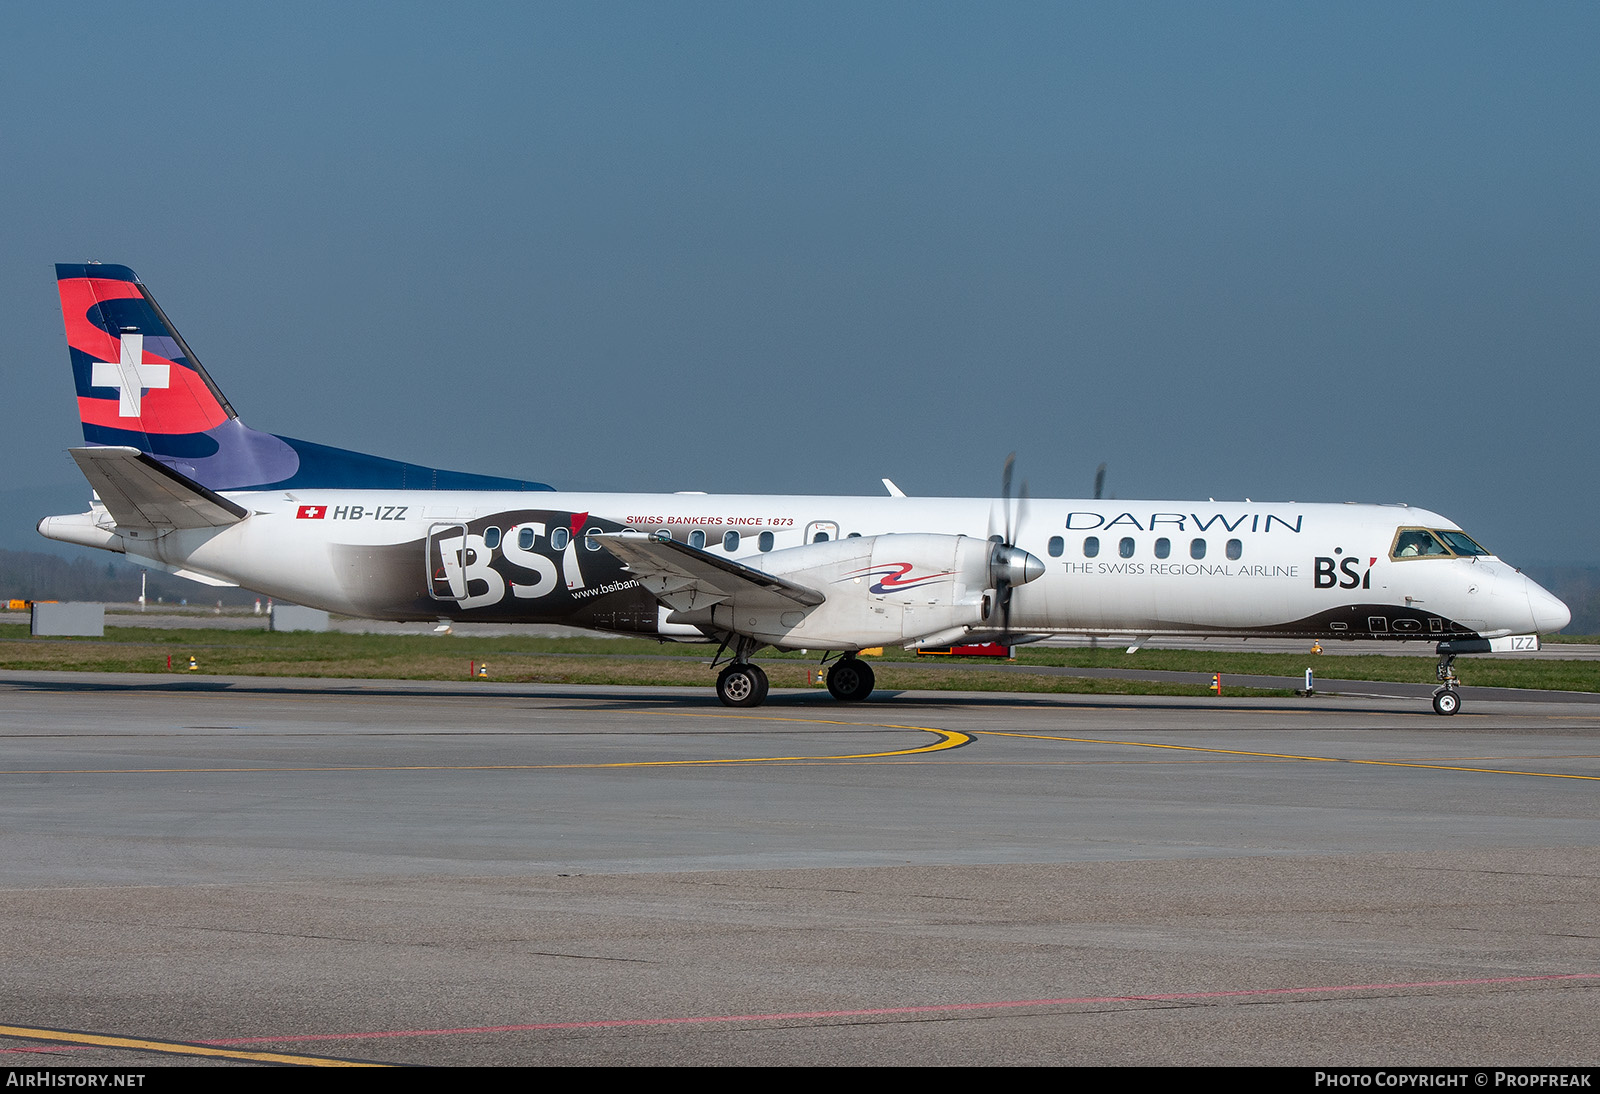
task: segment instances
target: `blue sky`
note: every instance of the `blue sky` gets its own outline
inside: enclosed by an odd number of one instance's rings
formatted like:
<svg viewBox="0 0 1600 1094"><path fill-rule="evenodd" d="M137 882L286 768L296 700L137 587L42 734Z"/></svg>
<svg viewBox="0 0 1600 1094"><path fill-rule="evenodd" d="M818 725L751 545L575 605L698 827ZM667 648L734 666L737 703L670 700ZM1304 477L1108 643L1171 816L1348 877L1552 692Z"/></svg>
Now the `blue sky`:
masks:
<svg viewBox="0 0 1600 1094"><path fill-rule="evenodd" d="M1446 513L1512 562L1598 562L1595 346L1600 343L1600 7L1584 4L875 4L139 5L7 5L0 66L0 280L14 334L4 361L6 428L0 432L0 547L39 547L37 516L82 508L88 490L63 450L80 440L51 264L97 258L137 269L244 419L257 428L462 470L533 477L563 488L877 494L884 474L916 494L992 494L1011 449L1035 496L1085 495L1102 460L1117 497L1407 501Z"/></svg>

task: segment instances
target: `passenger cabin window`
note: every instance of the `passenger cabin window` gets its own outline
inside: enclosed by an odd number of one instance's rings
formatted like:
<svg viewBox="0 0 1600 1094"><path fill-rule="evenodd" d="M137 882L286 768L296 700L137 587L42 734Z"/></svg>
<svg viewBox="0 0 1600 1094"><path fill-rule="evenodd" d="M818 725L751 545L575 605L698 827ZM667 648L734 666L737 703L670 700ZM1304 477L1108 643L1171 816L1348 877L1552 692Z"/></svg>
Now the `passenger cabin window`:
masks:
<svg viewBox="0 0 1600 1094"><path fill-rule="evenodd" d="M1092 558L1097 557L1100 547L1099 537L1090 536L1085 538L1083 545L1083 553L1086 558Z"/></svg>
<svg viewBox="0 0 1600 1094"><path fill-rule="evenodd" d="M706 538L704 530L697 529L692 531L689 536L688 542L691 547L697 549L704 549Z"/></svg>
<svg viewBox="0 0 1600 1094"><path fill-rule="evenodd" d="M770 531L763 531L758 538L758 547L761 552L770 552L773 548L775 539L774 534Z"/></svg>
<svg viewBox="0 0 1600 1094"><path fill-rule="evenodd" d="M1163 537L1155 540L1154 550L1155 556L1159 559L1165 559L1169 557L1171 549L1170 539Z"/></svg>
<svg viewBox="0 0 1600 1094"><path fill-rule="evenodd" d="M722 544L724 550L731 553L738 550L740 542L740 533L736 531L731 530L724 533Z"/></svg>
<svg viewBox="0 0 1600 1094"><path fill-rule="evenodd" d="M1060 557L1064 552L1064 539L1060 536L1053 536L1048 542L1048 552L1051 557Z"/></svg>
<svg viewBox="0 0 1600 1094"><path fill-rule="evenodd" d="M533 528L524 526L518 530L517 541L518 547L523 550L530 550L534 545L536 534Z"/></svg>
<svg viewBox="0 0 1600 1094"><path fill-rule="evenodd" d="M492 550L499 546L501 541L501 530L495 526L485 529L483 537L486 549Z"/></svg>
<svg viewBox="0 0 1600 1094"><path fill-rule="evenodd" d="M593 551L600 551L601 545L596 536L603 533L605 530L598 527L592 527L586 530L584 544L586 550Z"/></svg>
<svg viewBox="0 0 1600 1094"><path fill-rule="evenodd" d="M1198 560L1206 558L1206 541L1200 538L1196 538L1191 541L1190 550L1191 558Z"/></svg>
<svg viewBox="0 0 1600 1094"><path fill-rule="evenodd" d="M1119 553L1122 558L1132 558L1135 552L1135 543L1133 537L1123 537L1119 543Z"/></svg>
<svg viewBox="0 0 1600 1094"><path fill-rule="evenodd" d="M1236 539L1229 539L1226 544L1226 557L1230 560L1237 560L1241 558L1242 554L1242 540Z"/></svg>
<svg viewBox="0 0 1600 1094"><path fill-rule="evenodd" d="M812 542L817 543L829 541L830 537L828 533L824 531L818 531L814 534Z"/></svg>
<svg viewBox="0 0 1600 1094"><path fill-rule="evenodd" d="M552 548L558 551L565 549L570 541L570 531L565 527L557 527L550 533L550 541Z"/></svg>

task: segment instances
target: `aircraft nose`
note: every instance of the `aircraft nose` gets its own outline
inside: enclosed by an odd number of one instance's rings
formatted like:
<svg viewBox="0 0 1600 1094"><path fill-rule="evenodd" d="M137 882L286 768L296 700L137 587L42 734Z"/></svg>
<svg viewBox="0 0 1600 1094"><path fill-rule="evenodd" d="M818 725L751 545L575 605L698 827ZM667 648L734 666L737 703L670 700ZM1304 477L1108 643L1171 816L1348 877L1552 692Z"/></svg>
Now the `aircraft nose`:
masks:
<svg viewBox="0 0 1600 1094"><path fill-rule="evenodd" d="M1531 580L1524 578L1535 631L1539 633L1552 633L1560 631L1571 622L1571 612L1566 604Z"/></svg>

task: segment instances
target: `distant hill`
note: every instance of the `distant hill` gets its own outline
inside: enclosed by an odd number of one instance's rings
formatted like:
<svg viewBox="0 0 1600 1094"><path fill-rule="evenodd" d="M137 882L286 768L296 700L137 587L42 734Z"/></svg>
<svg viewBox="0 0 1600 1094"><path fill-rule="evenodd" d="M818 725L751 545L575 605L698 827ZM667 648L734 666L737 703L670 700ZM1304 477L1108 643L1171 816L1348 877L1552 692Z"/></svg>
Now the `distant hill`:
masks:
<svg viewBox="0 0 1600 1094"><path fill-rule="evenodd" d="M1600 634L1600 566L1562 565L1522 567L1524 573L1564 601L1572 611L1573 619L1563 633L1591 635Z"/></svg>
<svg viewBox="0 0 1600 1094"><path fill-rule="evenodd" d="M98 553L69 558L41 552L0 550L0 604L10 599L112 602L133 603L140 594L140 568L119 556ZM148 571L147 597L152 604L160 598L167 603L215 604L219 599L226 606L252 606L258 594L243 589L212 587L152 569Z"/></svg>

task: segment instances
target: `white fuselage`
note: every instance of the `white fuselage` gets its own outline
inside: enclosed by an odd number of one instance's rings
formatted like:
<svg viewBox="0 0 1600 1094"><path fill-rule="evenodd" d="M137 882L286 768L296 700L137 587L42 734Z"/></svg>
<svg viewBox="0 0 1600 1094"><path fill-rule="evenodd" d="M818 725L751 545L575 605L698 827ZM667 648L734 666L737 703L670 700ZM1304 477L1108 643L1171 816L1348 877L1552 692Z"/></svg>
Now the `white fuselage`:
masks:
<svg viewBox="0 0 1600 1094"><path fill-rule="evenodd" d="M1453 522L1429 511L1391 505L1066 500L1005 501L1001 500L882 497L311 490L225 493L252 515L228 527L123 536L103 512L43 521L39 530L52 538L103 547L303 604L369 618L570 622L609 630L678 634L629 574L588 532L663 533L760 570L765 555L818 541L906 533L988 538L1014 530L1015 544L1044 563L1044 576L1013 589L1008 628L1013 634L1267 634L1431 640L1471 633L1484 637L1557 630L1571 618L1563 604L1495 556L1402 557L1394 553L1402 529L1457 529ZM888 590L882 600L914 606L918 592ZM627 600L634 607L609 614L598 606Z"/></svg>

